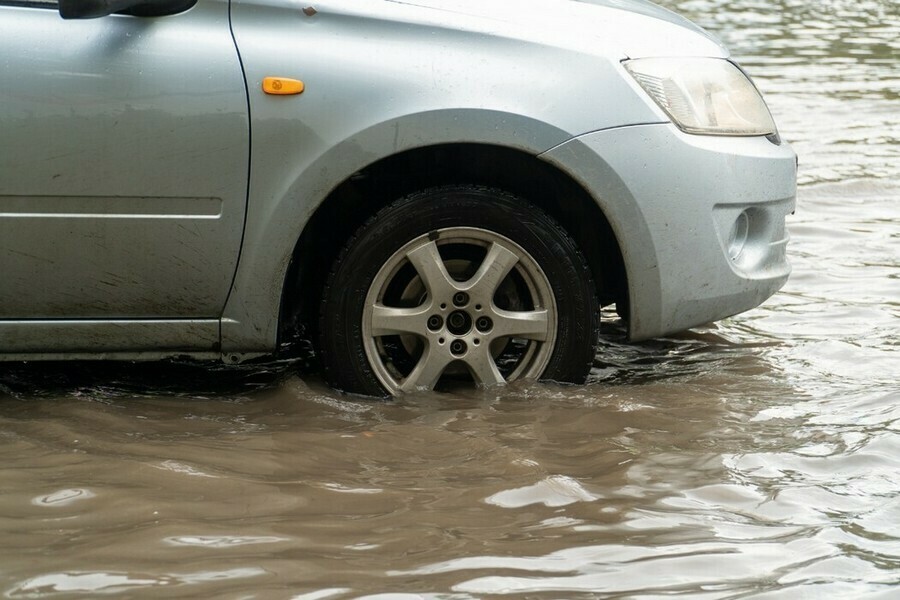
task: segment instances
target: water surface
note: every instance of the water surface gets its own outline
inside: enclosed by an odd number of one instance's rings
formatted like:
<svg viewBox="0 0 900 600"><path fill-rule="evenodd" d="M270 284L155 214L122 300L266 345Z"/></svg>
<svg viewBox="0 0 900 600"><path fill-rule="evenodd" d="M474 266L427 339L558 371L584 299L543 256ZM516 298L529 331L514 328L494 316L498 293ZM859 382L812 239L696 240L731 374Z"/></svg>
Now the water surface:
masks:
<svg viewBox="0 0 900 600"><path fill-rule="evenodd" d="M588 386L520 384L503 389L412 396L386 404L336 396L312 376L298 378L290 368L202 369L186 365L0 365L0 589L6 597L93 597L108 593L137 598L352 598L387 594L401 598L663 598L895 598L900 592L900 306L900 6L892 0L684 0L665 3L721 36L764 91L783 133L801 155L798 209L790 221L794 274L784 290L758 309L710 327L639 345L622 344L611 322Z"/></svg>

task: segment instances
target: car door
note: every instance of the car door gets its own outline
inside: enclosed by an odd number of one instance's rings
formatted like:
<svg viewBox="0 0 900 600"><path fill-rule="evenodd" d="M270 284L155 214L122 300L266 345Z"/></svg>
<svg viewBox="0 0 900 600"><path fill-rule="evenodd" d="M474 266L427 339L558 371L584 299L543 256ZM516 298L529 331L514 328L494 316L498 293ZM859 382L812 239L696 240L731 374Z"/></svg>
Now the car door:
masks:
<svg viewBox="0 0 900 600"><path fill-rule="evenodd" d="M62 21L52 1L0 1L0 321L111 320L218 320L226 301L238 259L246 206L249 146L249 122L244 80L228 22L227 0L201 0L186 12L153 18L122 15L75 21ZM0 336L4 351L44 348L39 341ZM53 339L54 350L90 347L74 333L69 340ZM133 335L121 327L122 340L109 346L126 350Z"/></svg>

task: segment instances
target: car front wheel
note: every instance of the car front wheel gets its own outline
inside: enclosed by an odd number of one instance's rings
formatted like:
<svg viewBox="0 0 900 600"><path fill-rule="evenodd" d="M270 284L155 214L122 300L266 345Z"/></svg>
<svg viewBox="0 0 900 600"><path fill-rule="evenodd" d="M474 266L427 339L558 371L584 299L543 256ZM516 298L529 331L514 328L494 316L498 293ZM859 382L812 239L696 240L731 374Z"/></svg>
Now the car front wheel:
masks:
<svg viewBox="0 0 900 600"><path fill-rule="evenodd" d="M526 378L582 383L590 370L597 342L599 316L596 292L584 259L567 233L544 212L512 195L498 190L467 186L454 186L425 190L402 199L381 210L355 234L337 260L324 290L320 316L319 352L327 380L336 388L349 392L378 396L434 389L441 381L470 380L486 386Z"/></svg>

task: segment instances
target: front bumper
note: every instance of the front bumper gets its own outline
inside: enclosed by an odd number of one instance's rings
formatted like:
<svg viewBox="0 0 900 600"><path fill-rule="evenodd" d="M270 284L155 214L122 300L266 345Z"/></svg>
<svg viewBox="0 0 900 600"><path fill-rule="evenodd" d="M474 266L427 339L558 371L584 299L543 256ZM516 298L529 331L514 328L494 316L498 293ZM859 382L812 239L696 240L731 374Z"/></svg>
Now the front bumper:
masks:
<svg viewBox="0 0 900 600"><path fill-rule="evenodd" d="M796 156L788 144L776 145L762 137L720 137L687 135L670 124L650 124L613 129L582 135L545 153L540 157L567 172L592 195L610 222L622 253L628 280L629 302L629 337L634 340L647 339L717 320L756 307L784 285L791 271L784 252L788 237L784 224L786 215L794 211L796 191Z"/></svg>

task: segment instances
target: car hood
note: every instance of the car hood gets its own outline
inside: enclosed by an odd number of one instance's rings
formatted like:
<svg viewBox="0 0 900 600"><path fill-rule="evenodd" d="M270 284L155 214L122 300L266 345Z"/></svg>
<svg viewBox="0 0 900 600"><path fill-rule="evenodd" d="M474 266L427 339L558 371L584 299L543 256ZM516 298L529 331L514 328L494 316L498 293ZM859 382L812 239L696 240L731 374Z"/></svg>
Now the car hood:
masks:
<svg viewBox="0 0 900 600"><path fill-rule="evenodd" d="M629 59L652 56L705 56L728 57L728 52L719 40L688 20L647 0L384 0L387 2L459 16L465 15L481 23L474 28L497 34L499 24L514 25L520 38L548 42L555 38L559 45L578 45L578 40L589 40L595 44L599 43L607 51L616 52Z"/></svg>

